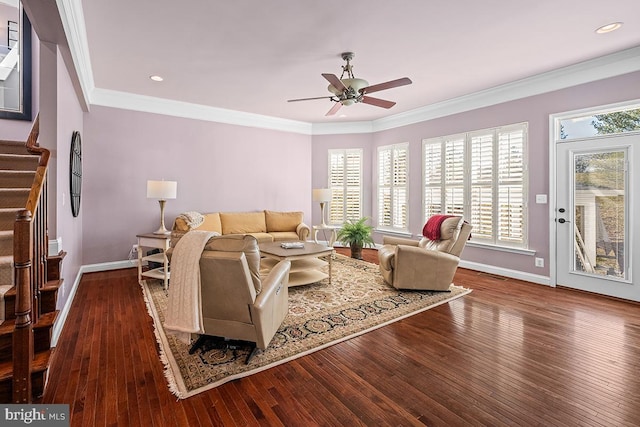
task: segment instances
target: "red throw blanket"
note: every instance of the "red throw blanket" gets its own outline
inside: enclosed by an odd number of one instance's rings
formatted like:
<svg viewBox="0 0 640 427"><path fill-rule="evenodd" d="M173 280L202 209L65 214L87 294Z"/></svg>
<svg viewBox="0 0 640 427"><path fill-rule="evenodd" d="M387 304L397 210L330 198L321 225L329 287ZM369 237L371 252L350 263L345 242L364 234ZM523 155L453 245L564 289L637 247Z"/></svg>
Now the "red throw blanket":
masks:
<svg viewBox="0 0 640 427"><path fill-rule="evenodd" d="M448 218L454 217L456 215L434 215L428 219L427 223L423 226L423 236L431 240L440 240L441 236L440 231L442 223Z"/></svg>

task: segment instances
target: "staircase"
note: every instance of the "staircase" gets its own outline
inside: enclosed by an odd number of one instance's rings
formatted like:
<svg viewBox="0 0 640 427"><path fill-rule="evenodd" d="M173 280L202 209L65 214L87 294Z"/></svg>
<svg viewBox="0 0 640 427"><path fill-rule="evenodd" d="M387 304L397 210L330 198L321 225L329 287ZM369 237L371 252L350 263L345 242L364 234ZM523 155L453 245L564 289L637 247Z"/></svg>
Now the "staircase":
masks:
<svg viewBox="0 0 640 427"><path fill-rule="evenodd" d="M60 274L64 251L54 256L48 256L47 214L47 187L46 182L49 154L48 150L38 147L37 142L39 121L37 117L27 142L0 141L0 396L0 403L27 403L35 401L44 393L47 371L52 352L51 345L52 328L58 315L56 307L58 289L62 283Z"/></svg>

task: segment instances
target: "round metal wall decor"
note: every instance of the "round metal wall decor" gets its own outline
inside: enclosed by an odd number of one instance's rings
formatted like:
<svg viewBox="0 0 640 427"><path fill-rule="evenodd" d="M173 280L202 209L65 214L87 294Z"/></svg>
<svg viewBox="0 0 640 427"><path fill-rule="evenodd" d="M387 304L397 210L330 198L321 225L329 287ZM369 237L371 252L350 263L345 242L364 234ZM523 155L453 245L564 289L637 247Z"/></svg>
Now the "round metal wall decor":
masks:
<svg viewBox="0 0 640 427"><path fill-rule="evenodd" d="M81 137L80 132L74 131L72 136L70 152L70 190L71 208L73 216L77 217L79 213L81 196L82 172L82 160Z"/></svg>

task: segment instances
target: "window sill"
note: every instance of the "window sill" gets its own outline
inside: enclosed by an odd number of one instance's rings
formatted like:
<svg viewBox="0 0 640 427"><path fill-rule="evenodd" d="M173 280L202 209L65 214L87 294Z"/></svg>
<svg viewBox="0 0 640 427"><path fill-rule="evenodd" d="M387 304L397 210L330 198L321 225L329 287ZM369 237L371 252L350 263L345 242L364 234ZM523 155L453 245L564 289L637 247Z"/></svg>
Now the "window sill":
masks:
<svg viewBox="0 0 640 427"><path fill-rule="evenodd" d="M518 254L522 255L533 256L537 253L535 250L520 248L493 245L484 243L480 243L471 241L469 241L465 244L470 247L476 247L482 249L486 249L498 251Z"/></svg>
<svg viewBox="0 0 640 427"><path fill-rule="evenodd" d="M386 229L375 228L374 231L378 233L388 235L392 235L404 237L413 237L413 235L411 232L407 231L392 230Z"/></svg>

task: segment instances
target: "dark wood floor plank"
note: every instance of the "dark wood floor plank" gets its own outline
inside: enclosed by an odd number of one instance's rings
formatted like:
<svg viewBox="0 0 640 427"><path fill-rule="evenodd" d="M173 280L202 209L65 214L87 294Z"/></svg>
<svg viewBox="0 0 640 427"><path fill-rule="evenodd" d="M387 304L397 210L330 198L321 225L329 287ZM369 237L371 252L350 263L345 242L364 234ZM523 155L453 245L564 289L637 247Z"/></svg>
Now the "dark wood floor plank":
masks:
<svg viewBox="0 0 640 427"><path fill-rule="evenodd" d="M572 290L552 288L461 269L455 275L456 284L474 289L469 295L353 339L184 400L178 400L169 392L150 317L147 313L135 269L84 274L52 360L48 384L42 403L70 403L72 426L151 425L159 426L338 425L413 425L446 426L457 425L640 426L640 305ZM365 255L375 261L375 251L365 251Z"/></svg>

